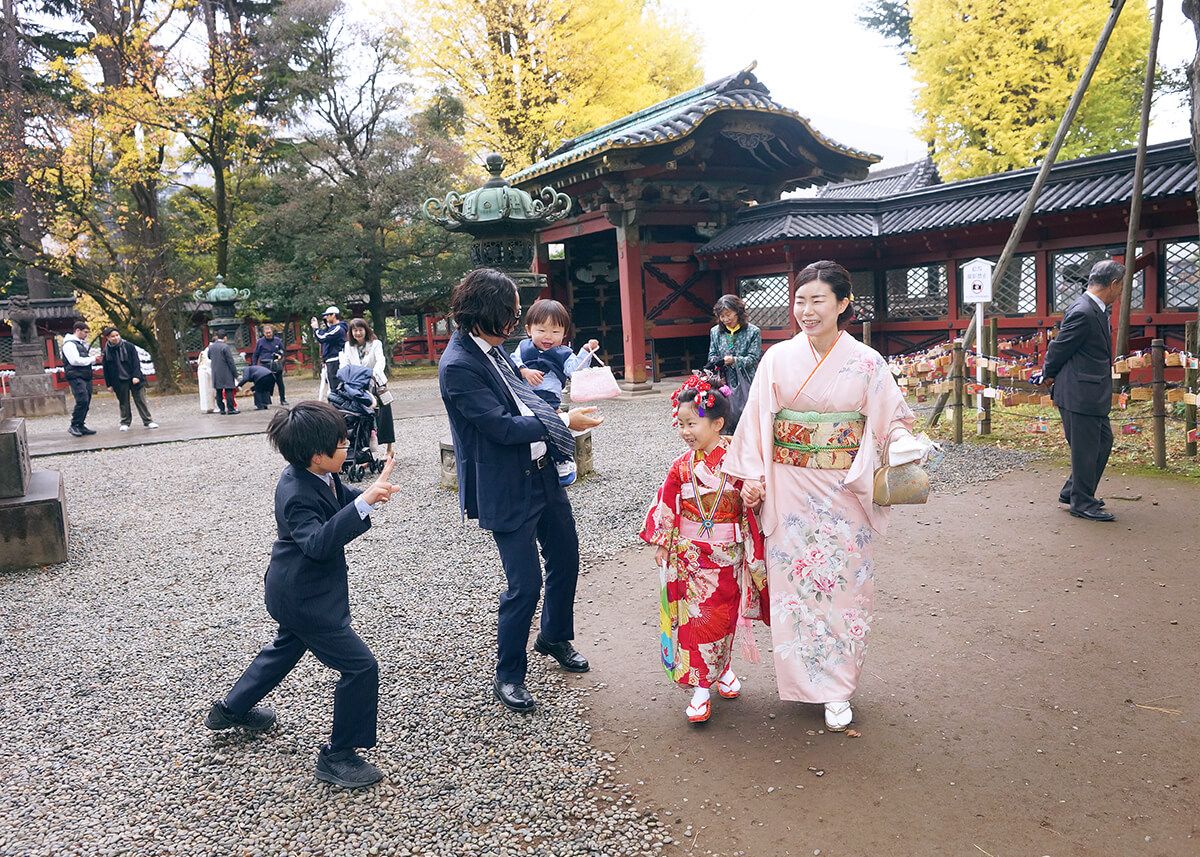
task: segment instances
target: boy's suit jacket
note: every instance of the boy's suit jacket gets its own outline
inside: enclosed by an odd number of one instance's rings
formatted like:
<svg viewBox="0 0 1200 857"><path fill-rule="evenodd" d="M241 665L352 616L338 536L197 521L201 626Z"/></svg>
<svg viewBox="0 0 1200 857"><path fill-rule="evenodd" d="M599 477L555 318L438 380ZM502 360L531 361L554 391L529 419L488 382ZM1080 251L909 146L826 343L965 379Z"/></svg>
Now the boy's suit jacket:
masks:
<svg viewBox="0 0 1200 857"><path fill-rule="evenodd" d="M1106 313L1086 294L1082 294L1068 309L1061 324L1059 334L1048 346L1043 369L1044 375L1054 380L1052 395L1055 405L1063 410L1094 416L1107 416L1111 409L1112 385L1111 372L1113 359L1111 333Z"/></svg>
<svg viewBox="0 0 1200 857"><path fill-rule="evenodd" d="M350 620L345 545L370 528L370 517L362 518L353 502L360 491L342 485L337 475L333 476L336 496L323 480L306 469L299 469L289 465L280 477L275 493L275 514L278 530L265 580L265 601L269 614L285 627L330 630L349 626Z"/></svg>
<svg viewBox="0 0 1200 857"><path fill-rule="evenodd" d="M521 526L527 517L531 488L530 443L548 440L548 432L536 416L521 416L515 399L491 358L468 336L457 330L452 336L439 362L439 385L450 423L455 452L461 511L465 516L478 519L481 528L497 532L511 532Z"/></svg>

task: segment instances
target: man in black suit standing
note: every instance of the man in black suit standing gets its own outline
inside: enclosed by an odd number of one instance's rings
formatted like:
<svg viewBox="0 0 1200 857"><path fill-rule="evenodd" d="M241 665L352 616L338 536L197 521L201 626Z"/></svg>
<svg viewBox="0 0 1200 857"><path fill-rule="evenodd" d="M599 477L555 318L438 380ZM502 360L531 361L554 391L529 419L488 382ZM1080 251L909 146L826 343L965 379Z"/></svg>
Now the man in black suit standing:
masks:
<svg viewBox="0 0 1200 857"><path fill-rule="evenodd" d="M574 439L569 430L589 429L603 422L592 407L575 408L561 415L529 388L501 345L517 326L521 313L517 289L510 277L489 268L471 271L452 291L451 310L457 328L439 362L439 387L450 421L456 459L461 515L474 518L495 537L508 585L499 602L497 669L493 684L494 696L512 711L530 711L536 702L525 686L528 636L543 582L538 547L546 563L544 604L534 650L554 658L568 672L587 672L589 662L573 648L573 608L579 565L578 539L571 507L553 464L574 456Z"/></svg>
<svg viewBox="0 0 1200 857"><path fill-rule="evenodd" d="M1060 492L1059 502L1069 503L1072 516L1094 521L1111 522L1117 520L1094 495L1114 443L1109 417L1112 395L1112 339L1108 310L1122 295L1125 266L1107 259L1096 264L1090 272L1087 289L1065 313L1058 335L1049 345L1044 362L1042 384L1053 384L1052 397L1060 412L1071 457L1071 473Z"/></svg>

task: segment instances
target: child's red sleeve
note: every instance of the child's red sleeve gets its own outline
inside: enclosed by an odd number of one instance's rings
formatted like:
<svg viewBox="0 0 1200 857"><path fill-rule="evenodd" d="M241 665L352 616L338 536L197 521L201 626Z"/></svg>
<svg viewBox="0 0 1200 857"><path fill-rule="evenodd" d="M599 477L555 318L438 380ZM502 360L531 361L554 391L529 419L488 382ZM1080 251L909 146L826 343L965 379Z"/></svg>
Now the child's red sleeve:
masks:
<svg viewBox="0 0 1200 857"><path fill-rule="evenodd" d="M640 536L647 543L661 546L670 547L674 541L677 528L682 480L680 472L679 461L675 461L672 465L663 484L659 488L655 499L648 510Z"/></svg>

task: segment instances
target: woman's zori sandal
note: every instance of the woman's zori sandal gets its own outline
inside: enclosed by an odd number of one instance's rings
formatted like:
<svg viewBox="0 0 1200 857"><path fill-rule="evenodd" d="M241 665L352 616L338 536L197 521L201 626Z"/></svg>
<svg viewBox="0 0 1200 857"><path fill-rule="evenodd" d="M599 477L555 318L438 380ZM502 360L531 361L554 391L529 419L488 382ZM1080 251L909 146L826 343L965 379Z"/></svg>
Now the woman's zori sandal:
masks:
<svg viewBox="0 0 1200 857"><path fill-rule="evenodd" d="M845 731L853 719L853 712L849 701L842 702L830 702L824 704L826 726L829 731L836 732Z"/></svg>

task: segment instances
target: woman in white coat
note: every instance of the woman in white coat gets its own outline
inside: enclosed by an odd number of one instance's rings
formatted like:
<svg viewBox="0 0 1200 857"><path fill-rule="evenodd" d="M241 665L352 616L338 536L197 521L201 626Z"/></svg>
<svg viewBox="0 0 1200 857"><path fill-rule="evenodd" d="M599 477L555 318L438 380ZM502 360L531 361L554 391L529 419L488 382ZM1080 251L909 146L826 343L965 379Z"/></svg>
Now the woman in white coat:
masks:
<svg viewBox="0 0 1200 857"><path fill-rule="evenodd" d="M198 389L201 412L207 414L212 413L215 409L211 362L207 353L207 348L202 348L199 353L198 360Z"/></svg>
<svg viewBox="0 0 1200 857"><path fill-rule="evenodd" d="M363 318L353 318L348 325L348 339L339 357L339 369L345 366L365 366L372 371L374 392L376 396L376 446L372 451L378 459L386 457L378 445L386 445L386 453L390 455L395 439L394 424L391 403L394 399L387 387L386 365L381 341L377 339L369 324Z"/></svg>

